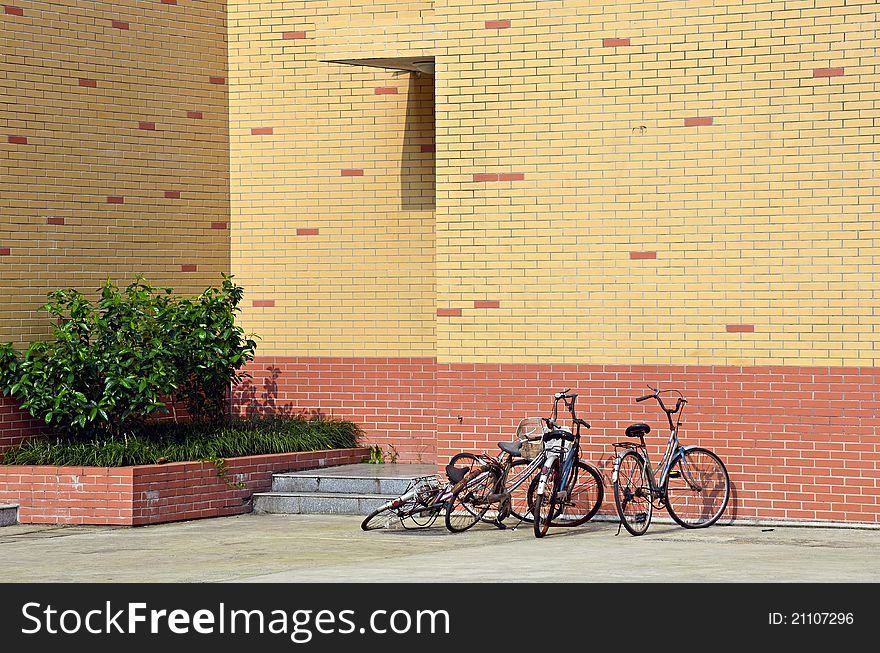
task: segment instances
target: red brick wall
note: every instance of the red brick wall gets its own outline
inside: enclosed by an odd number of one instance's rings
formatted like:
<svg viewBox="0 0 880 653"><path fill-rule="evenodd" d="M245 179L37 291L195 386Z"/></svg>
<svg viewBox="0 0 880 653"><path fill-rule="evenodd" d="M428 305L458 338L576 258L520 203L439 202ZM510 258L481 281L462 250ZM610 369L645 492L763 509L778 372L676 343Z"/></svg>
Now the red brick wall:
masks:
<svg viewBox="0 0 880 653"><path fill-rule="evenodd" d="M437 404L438 458L442 460L458 450L492 449L496 440L511 439L521 416L549 414L551 393L567 388L578 393L577 412L593 426L582 441L583 455L601 467L606 477L606 508L612 508L609 459L627 424L644 420L654 429L648 438L656 462L669 435L664 416L654 402L635 403L633 398L645 393L647 384L681 390L688 399L680 437L685 444L702 444L720 455L728 468L735 492L726 517L745 520L764 519L817 520L880 523L880 369L705 366L504 365L439 364L437 371Z"/></svg>
<svg viewBox="0 0 880 653"><path fill-rule="evenodd" d="M263 357L259 357L248 367L254 379L236 388L233 394L234 410L244 414L279 413L321 414L354 421L364 429L367 442L381 445L389 462L389 455L396 451L399 462L434 462L436 457L435 402L435 360L429 358Z"/></svg>
<svg viewBox="0 0 880 653"><path fill-rule="evenodd" d="M33 418L21 410L15 401L7 397L0 396L0 456L9 448L31 437L44 433L48 431L44 423Z"/></svg>
<svg viewBox="0 0 880 653"><path fill-rule="evenodd" d="M251 511L250 495L270 489L272 473L288 470L305 469L360 462L369 451L365 448L257 456L227 459L228 482L218 476L218 469L210 462L191 462L115 468L34 466L0 466L0 503L6 502L19 504L18 518L20 523L140 525L246 513ZM244 484L244 488L229 487L239 483Z"/></svg>
<svg viewBox="0 0 880 653"><path fill-rule="evenodd" d="M583 440L584 455L602 468L608 482L613 443L622 439L627 424L645 420L655 429L648 438L657 461L668 435L663 416L654 402L636 404L633 398L645 393L647 384L680 389L688 399L681 435L683 443L704 445L716 451L727 464L735 489L727 517L743 520L768 519L840 521L880 523L880 394L880 368L865 368L491 364L435 364L429 359L263 358L253 366L254 384L235 393L237 405L257 409L316 411L353 419L365 427L367 443L392 444L401 452L401 460L444 461L459 450L497 451L494 442L512 439L518 420L525 416L548 415L552 393L568 387L579 394L578 413L594 426ZM607 508L613 508L610 485L606 485Z"/></svg>

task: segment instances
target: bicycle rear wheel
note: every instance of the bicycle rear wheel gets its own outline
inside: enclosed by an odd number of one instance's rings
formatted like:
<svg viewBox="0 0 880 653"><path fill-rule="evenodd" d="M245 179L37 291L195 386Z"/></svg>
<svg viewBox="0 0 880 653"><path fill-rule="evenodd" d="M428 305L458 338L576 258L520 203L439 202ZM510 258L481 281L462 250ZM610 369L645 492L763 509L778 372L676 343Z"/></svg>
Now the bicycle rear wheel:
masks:
<svg viewBox="0 0 880 653"><path fill-rule="evenodd" d="M590 520L601 507L604 495L603 479L601 473L593 466L583 461L578 461L576 473L570 475L573 481L567 493L559 492L557 500L557 513L551 521L551 526L578 526Z"/></svg>
<svg viewBox="0 0 880 653"><path fill-rule="evenodd" d="M533 519L534 533L536 537L541 538L545 536L552 520L557 514L557 504L558 476L559 468L557 462L548 470L544 484L544 489L543 493L534 492L533 509Z"/></svg>
<svg viewBox="0 0 880 653"><path fill-rule="evenodd" d="M650 523L653 509L651 489L643 457L635 451L627 451L619 461L616 479L613 483L613 490L617 512L622 524L632 535L637 536L645 533Z"/></svg>
<svg viewBox="0 0 880 653"><path fill-rule="evenodd" d="M730 496L730 482L727 470L716 454L704 448L691 448L682 451L673 461L666 482L665 493L667 511L678 524L686 528L702 528L712 525L720 518L727 506Z"/></svg>
<svg viewBox="0 0 880 653"><path fill-rule="evenodd" d="M463 480L463 486L453 494L447 505L445 520L447 529L451 532L463 532L470 528L484 517L490 506L485 500L486 496L494 492L500 479L497 470L490 468L482 471L474 470Z"/></svg>

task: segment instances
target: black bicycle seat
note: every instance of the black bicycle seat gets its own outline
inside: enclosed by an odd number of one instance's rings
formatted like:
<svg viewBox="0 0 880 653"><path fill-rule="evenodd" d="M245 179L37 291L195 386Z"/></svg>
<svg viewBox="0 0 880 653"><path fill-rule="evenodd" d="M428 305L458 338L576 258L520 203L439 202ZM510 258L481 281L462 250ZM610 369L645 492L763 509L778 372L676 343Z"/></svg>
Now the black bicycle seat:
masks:
<svg viewBox="0 0 880 653"><path fill-rule="evenodd" d="M521 448L520 443L515 441L516 442L502 442L498 443L498 447L503 451L512 455L513 456L521 456Z"/></svg>
<svg viewBox="0 0 880 653"><path fill-rule="evenodd" d="M625 433L627 437L636 438L643 435L650 433L651 429L649 425L644 423L637 423L631 425L627 427Z"/></svg>
<svg viewBox="0 0 880 653"><path fill-rule="evenodd" d="M464 467L456 467L453 465L446 465L445 470L446 474L450 481L454 484L459 483L465 476L469 470Z"/></svg>

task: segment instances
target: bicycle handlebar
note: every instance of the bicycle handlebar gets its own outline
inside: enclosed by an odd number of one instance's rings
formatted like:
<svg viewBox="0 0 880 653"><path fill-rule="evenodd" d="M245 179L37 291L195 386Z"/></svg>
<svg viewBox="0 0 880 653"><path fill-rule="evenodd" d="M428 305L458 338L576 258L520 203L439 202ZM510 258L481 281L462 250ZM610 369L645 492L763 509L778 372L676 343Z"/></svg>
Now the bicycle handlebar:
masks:
<svg viewBox="0 0 880 653"><path fill-rule="evenodd" d="M635 399L636 402L641 402L649 399L655 396L654 394L651 394L647 395L641 396Z"/></svg>

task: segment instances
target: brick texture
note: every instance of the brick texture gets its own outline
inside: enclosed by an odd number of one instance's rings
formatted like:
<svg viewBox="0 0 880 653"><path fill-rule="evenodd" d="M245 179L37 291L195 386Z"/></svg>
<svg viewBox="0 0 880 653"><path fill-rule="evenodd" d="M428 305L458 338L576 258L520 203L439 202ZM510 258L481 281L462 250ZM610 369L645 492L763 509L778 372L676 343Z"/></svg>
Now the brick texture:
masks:
<svg viewBox="0 0 880 653"><path fill-rule="evenodd" d="M246 415L287 414L321 415L355 420L365 431L365 442L384 447L386 461L393 452L400 462L434 462L436 453L435 408L435 360L427 358L259 357L248 367L253 378L235 389L233 396L235 412Z"/></svg>
<svg viewBox="0 0 880 653"><path fill-rule="evenodd" d="M42 524L106 524L134 526L240 514L252 511L251 495L270 490L272 473L361 462L368 453L366 448L350 449L254 456L226 459L227 478L221 478L215 465L209 462L190 462L115 468L34 466L0 467L0 502L19 503L19 523Z"/></svg>
<svg viewBox="0 0 880 653"><path fill-rule="evenodd" d="M876 486L880 463L875 436L880 423L880 368L753 366L715 366L439 363L432 359L304 358L261 358L250 367L254 379L234 391L236 411L253 414L294 413L348 416L365 427L365 443L393 446L404 462L437 460L440 465L459 450L497 452L496 442L513 439L517 422L525 416L549 416L552 393L567 387L578 393L578 414L593 425L582 441L584 456L602 468L610 498L610 458L628 423L645 421L656 429L648 438L651 454L657 462L668 433L658 406L633 401L650 385L679 390L688 398L681 434L682 443L710 447L724 460L733 482L733 498L725 520L770 519L880 523L880 496ZM605 507L613 512L613 499Z"/></svg>
<svg viewBox="0 0 880 653"><path fill-rule="evenodd" d="M198 2L188 8L167 6L158 1L120 0L110 3L23 3L24 17L2 16L3 55L0 59L0 91L4 137L0 147L0 244L14 247L16 267L0 274L0 342L13 342L18 348L49 334L45 313L39 310L49 291L68 285L92 295L108 277L123 285L141 273L154 285L193 295L220 282L220 273L229 271L229 232L211 230L210 221L229 221L229 156L226 88L208 87L206 75L227 75L225 2ZM171 203L161 200L164 187L186 183L188 201ZM198 273L180 276L180 259L198 264ZM196 125L185 117L187 107L206 117ZM51 227L56 221L67 223L63 229Z"/></svg>

